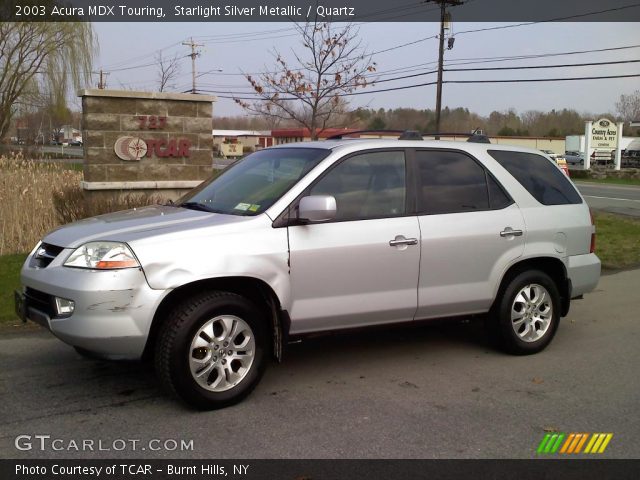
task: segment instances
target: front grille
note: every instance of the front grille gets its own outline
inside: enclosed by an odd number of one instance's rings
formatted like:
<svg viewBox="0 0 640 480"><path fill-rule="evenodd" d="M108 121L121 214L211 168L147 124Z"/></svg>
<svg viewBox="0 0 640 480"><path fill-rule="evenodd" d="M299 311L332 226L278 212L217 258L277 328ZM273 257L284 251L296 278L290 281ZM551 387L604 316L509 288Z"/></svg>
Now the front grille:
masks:
<svg viewBox="0 0 640 480"><path fill-rule="evenodd" d="M45 268L62 252L64 248L50 244L42 243L35 253L32 259L30 266L34 268Z"/></svg>
<svg viewBox="0 0 640 480"><path fill-rule="evenodd" d="M51 318L55 318L56 314L54 297L52 295L27 287L24 292L26 301L28 307L32 307L46 314Z"/></svg>

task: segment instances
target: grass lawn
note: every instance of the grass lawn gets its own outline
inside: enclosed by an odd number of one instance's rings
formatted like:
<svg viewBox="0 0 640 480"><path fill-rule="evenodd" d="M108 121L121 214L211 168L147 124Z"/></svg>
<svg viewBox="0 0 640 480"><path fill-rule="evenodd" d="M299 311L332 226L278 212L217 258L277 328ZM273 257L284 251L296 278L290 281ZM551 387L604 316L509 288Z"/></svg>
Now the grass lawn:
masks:
<svg viewBox="0 0 640 480"><path fill-rule="evenodd" d="M580 182L602 184L625 185L633 185L640 186L640 179L626 178L606 178L602 179L582 178L574 178L573 180L576 182Z"/></svg>
<svg viewBox="0 0 640 480"><path fill-rule="evenodd" d="M0 325L7 325L20 323L20 321L14 312L14 298L13 291L20 287L19 273L26 257L25 253L24 254L8 255L0 256Z"/></svg>
<svg viewBox="0 0 640 480"><path fill-rule="evenodd" d="M63 168L70 170L81 172L83 172L83 163L65 163L61 165L63 166Z"/></svg>
<svg viewBox="0 0 640 480"><path fill-rule="evenodd" d="M594 216L596 224L596 253L601 260L604 268L613 269L619 269L640 266L640 219L599 212L594 212Z"/></svg>
<svg viewBox="0 0 640 480"><path fill-rule="evenodd" d="M596 212L594 214L597 232L596 251L605 269L618 269L636 267L640 267L640 219ZM21 254L0 256L0 327L20 323L14 312L13 291L20 286L19 273L27 255Z"/></svg>

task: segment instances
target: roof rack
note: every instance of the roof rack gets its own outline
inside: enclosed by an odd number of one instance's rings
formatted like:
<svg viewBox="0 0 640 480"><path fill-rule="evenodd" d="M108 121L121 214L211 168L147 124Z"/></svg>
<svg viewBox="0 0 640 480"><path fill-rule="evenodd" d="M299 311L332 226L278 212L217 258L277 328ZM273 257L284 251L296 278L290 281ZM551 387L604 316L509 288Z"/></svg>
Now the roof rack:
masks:
<svg viewBox="0 0 640 480"><path fill-rule="evenodd" d="M415 130L379 130L359 130L346 132L328 137L327 140L339 140L354 135L367 134L380 134L389 133L398 134L398 140L423 140L423 137L428 136L440 137L445 136L464 136L468 137L467 142L476 143L491 143L489 137L483 133L479 133L479 129L474 130L472 133L450 132L445 132L435 133L427 132L423 133Z"/></svg>
<svg viewBox="0 0 640 480"><path fill-rule="evenodd" d="M462 132L446 132L432 133L430 132L422 133L422 136L432 136L437 137L448 136L464 136L468 137L467 142L474 143L485 143L490 144L491 142L488 136L483 133L480 133L480 129L475 129L472 133Z"/></svg>

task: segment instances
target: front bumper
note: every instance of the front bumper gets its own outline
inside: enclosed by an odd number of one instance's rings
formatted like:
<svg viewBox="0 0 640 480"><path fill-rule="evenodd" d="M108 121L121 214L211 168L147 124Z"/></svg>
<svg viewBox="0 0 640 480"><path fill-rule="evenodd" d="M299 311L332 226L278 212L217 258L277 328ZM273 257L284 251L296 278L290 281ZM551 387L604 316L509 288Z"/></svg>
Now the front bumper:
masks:
<svg viewBox="0 0 640 480"><path fill-rule="evenodd" d="M167 292L150 288L141 268L105 271L91 270L63 267L62 263L71 251L66 249L46 268L31 268L31 256L27 260L21 272L21 280L25 290L16 293L16 311L26 318L44 326L65 343L92 351L108 358L119 359L139 359L144 350L154 313ZM47 300L56 296L75 301L75 311L68 317L58 317L53 308L46 308Z"/></svg>

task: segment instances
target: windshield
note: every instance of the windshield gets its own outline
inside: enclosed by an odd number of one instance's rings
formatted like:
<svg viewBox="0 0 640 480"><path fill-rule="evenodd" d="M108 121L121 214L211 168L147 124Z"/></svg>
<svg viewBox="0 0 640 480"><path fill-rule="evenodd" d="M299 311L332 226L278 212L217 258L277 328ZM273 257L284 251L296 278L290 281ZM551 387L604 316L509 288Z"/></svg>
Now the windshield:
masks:
<svg viewBox="0 0 640 480"><path fill-rule="evenodd" d="M183 197L179 205L185 208L235 215L256 215L262 213L274 203L323 159L327 157L331 150L306 148L269 148L249 155L224 171L221 175L203 184Z"/></svg>

